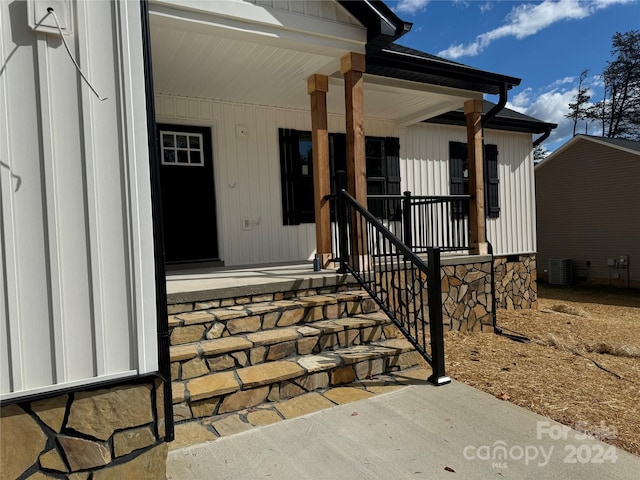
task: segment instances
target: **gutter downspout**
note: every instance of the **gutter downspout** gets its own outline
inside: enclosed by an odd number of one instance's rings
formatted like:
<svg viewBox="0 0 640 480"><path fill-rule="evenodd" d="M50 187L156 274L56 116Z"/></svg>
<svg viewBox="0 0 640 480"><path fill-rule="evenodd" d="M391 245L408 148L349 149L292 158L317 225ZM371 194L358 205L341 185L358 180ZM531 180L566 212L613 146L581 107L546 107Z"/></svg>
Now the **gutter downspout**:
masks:
<svg viewBox="0 0 640 480"><path fill-rule="evenodd" d="M544 133L533 142L532 146L535 148L539 145L545 140L549 137L554 127L548 126L547 127L545 133Z"/></svg>
<svg viewBox="0 0 640 480"><path fill-rule="evenodd" d="M512 340L523 343L527 343L531 340L524 336L505 333L497 324L497 304L495 284L495 265L493 247L491 243L487 241L488 245L488 250L491 257L491 273L490 277L491 285L492 320L494 332L495 334L506 337ZM500 100L482 119L482 126L483 130L482 135L484 145L484 129L489 122L505 107L508 98L507 93L507 87L506 83L500 84ZM486 215L485 217L485 225L486 223Z"/></svg>
<svg viewBox="0 0 640 480"><path fill-rule="evenodd" d="M499 94L500 96L499 102L484 115L482 119L482 128L484 129L489 122L504 108L507 102L508 97L507 92L507 84L503 82L500 86L500 90ZM484 132L483 135L484 138Z"/></svg>
<svg viewBox="0 0 640 480"><path fill-rule="evenodd" d="M160 176L156 129L155 109L152 66L148 0L140 0L142 31L142 42L147 112L147 128L150 168L150 176L152 203L153 233L156 293L157 331L159 375L163 382L165 442L172 442L175 437L171 380L170 357L170 345L167 306L164 238L163 231Z"/></svg>

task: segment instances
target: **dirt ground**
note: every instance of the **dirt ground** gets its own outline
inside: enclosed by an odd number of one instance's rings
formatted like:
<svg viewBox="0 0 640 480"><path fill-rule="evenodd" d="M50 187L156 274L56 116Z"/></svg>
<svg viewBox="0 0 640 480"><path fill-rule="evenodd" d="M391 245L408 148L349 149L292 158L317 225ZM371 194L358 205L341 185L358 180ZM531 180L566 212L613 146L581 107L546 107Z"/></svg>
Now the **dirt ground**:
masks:
<svg viewBox="0 0 640 480"><path fill-rule="evenodd" d="M516 311L498 310L497 323L505 332L530 338L531 342L523 343L490 333L468 334L449 332L445 335L446 367L449 376L498 397L596 437L636 455L640 455L640 313L640 291L621 290L601 287L559 287L540 284L538 310Z"/></svg>

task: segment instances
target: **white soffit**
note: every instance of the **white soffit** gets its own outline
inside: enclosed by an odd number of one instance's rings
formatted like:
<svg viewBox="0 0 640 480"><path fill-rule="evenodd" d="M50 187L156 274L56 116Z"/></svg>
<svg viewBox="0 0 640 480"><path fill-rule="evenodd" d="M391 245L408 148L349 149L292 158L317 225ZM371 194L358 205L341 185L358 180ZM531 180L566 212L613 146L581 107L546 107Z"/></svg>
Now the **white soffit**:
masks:
<svg viewBox="0 0 640 480"><path fill-rule="evenodd" d="M183 23L179 28L195 32L273 45L321 54L352 51L364 54L366 43L366 29L362 26L285 10L236 0L151 0L150 11L152 23L174 26L176 22Z"/></svg>
<svg viewBox="0 0 640 480"><path fill-rule="evenodd" d="M280 106L290 108L309 108L306 80L311 74L321 72L330 73L339 67L339 59L328 56L311 54L289 49L178 30L152 24L151 32L153 59L154 85L156 93L209 99L250 104Z"/></svg>
<svg viewBox="0 0 640 480"><path fill-rule="evenodd" d="M344 113L344 87L340 69L340 56L349 51L363 52L365 31L362 27L307 16L297 13L235 0L193 0L155 1L151 5L151 32L155 92L162 94L277 107L308 110L310 103L307 91L307 78L315 72L330 76L330 90L328 94L328 112L338 114ZM477 93L365 74L365 116L392 119L403 125L409 125L461 107L465 100L483 98Z"/></svg>

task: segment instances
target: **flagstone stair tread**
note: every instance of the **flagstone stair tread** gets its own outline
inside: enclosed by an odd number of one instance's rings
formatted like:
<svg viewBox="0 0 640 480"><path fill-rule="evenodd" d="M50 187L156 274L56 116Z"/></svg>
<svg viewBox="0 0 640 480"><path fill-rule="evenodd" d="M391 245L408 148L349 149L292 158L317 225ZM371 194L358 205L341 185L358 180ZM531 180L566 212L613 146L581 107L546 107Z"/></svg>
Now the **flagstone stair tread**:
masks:
<svg viewBox="0 0 640 480"><path fill-rule="evenodd" d="M269 302L261 302L257 304L250 304L213 308L206 310L187 311L173 314L169 316L169 326L173 327L218 321L224 322L230 320L258 314L262 315L267 313L302 308L331 305L339 303L353 302L370 298L365 291L349 291L332 294L303 297L293 300L276 300Z"/></svg>
<svg viewBox="0 0 640 480"><path fill-rule="evenodd" d="M357 316L338 319L316 321L299 326L283 327L208 340L204 340L187 344L171 345L170 350L171 362L182 361L201 356L210 356L250 349L257 346L272 345L311 336L319 336L327 334L342 332L346 330L371 327L390 324L390 321L386 315L376 312L368 314L362 314Z"/></svg>
<svg viewBox="0 0 640 480"><path fill-rule="evenodd" d="M292 357L288 359L270 362L238 369L233 371L210 374L183 382L174 382L174 394L184 389L188 394L189 400L194 401L216 397L242 390L246 390L295 378L314 373L329 371L343 366L374 359L389 357L411 351L412 347L408 341L401 339L393 339L366 345L360 345L328 352L317 355L311 355ZM174 403L181 403L186 396L182 395L178 398L174 397Z"/></svg>

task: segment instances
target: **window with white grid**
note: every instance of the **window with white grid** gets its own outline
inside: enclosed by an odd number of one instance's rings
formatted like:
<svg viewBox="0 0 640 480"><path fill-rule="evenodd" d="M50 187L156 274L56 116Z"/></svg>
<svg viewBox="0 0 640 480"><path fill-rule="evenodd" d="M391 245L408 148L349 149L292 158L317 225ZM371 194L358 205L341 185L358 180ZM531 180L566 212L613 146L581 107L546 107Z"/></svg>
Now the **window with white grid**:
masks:
<svg viewBox="0 0 640 480"><path fill-rule="evenodd" d="M165 131L160 131L161 141L161 161L163 165L186 166L204 166L203 143L203 138L201 134L196 133Z"/></svg>

